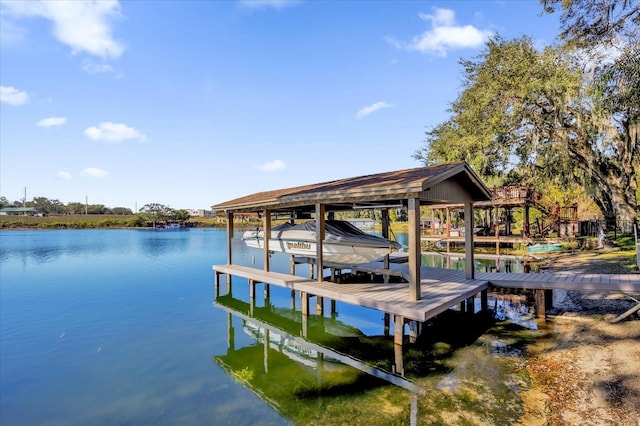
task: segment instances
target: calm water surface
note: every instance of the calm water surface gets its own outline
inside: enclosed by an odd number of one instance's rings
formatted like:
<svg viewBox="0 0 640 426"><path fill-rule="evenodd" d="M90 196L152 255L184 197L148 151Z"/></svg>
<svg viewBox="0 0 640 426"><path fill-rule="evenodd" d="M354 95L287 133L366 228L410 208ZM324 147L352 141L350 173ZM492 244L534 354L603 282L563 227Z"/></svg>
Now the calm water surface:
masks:
<svg viewBox="0 0 640 426"><path fill-rule="evenodd" d="M248 302L248 288L242 280L234 280L234 293L214 301L212 264L226 263L226 232L212 229L194 229L177 231L123 230L0 231L0 425L64 425L163 424L234 425L323 423L327 412L348 403L376 405L383 394L391 401L398 397L401 414L392 411L389 418L413 423L425 409L411 399L411 393L337 361L335 352L321 353L323 347L333 347L339 354L346 350L339 345L357 341L370 354L379 348L380 356L369 356L368 362L380 371L392 371L394 363L393 348L379 341L366 341L365 337L383 335L382 313L338 303L338 318L311 317L310 334L322 347L305 346L300 339L300 315L292 309L289 291L272 286L271 297L253 308ZM236 243L234 247L234 263L260 266L262 254ZM273 255L272 270L288 271L288 256ZM451 379L451 369L444 369L434 384ZM350 423L348 411L340 419Z"/></svg>

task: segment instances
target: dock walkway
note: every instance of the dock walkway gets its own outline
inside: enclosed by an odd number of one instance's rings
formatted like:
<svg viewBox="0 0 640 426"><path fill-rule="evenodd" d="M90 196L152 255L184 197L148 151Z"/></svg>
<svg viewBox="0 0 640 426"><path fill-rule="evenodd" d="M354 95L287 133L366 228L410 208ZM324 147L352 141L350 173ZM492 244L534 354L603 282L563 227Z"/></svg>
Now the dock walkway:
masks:
<svg viewBox="0 0 640 426"><path fill-rule="evenodd" d="M215 273L215 285L219 286L219 277L223 274L245 278L255 283L259 282L270 284L313 295L378 310L387 313L422 322L426 321L454 306L488 289L488 281L460 279L459 271L430 268L424 268L421 283L421 300L413 301L408 300L409 288L408 283L358 283L340 284L327 281L320 281L292 275L274 272L267 272L256 268L227 264L212 266Z"/></svg>

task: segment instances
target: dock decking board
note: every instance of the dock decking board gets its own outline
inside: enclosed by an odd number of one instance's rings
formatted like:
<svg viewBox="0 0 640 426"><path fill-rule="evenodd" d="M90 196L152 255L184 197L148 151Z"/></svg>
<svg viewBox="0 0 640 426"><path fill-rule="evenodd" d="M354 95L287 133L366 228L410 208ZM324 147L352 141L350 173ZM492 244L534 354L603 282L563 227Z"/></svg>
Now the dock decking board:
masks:
<svg viewBox="0 0 640 426"><path fill-rule="evenodd" d="M213 266L218 284L219 274L228 274L259 282L281 286L313 295L379 310L391 314L419 321L425 321L492 286L507 288L582 290L619 291L633 293L640 293L640 274L600 274L540 273L476 273L474 280L466 279L464 271L429 267L421 267L421 300L409 301L409 285L405 283L353 283L345 284L321 281L283 273L265 271L255 268L229 264ZM368 271L362 266L357 269L380 275L379 267L371 265L372 269ZM395 264L393 274L403 273L402 268L407 265ZM346 265L341 265L346 269L351 269Z"/></svg>

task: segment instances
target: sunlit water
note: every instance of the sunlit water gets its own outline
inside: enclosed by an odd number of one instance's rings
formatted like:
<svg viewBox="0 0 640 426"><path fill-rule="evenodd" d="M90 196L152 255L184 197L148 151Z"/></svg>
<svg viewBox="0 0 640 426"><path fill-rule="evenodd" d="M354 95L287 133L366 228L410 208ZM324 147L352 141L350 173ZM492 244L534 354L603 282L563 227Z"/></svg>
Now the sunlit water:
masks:
<svg viewBox="0 0 640 426"><path fill-rule="evenodd" d="M379 351L382 355L365 360L383 373L394 369L393 349L384 338L365 342L365 336L383 336L382 313L337 303L338 318L312 316L310 327L313 347L300 340L300 314L291 305L289 291L272 286L270 300L260 300L252 322L246 280L234 280L234 295L214 302L212 264L226 263L226 232L212 229L191 229L178 231L122 230L0 231L0 425L67 425L162 424L240 425L305 423L305 419L322 424L327 408L339 404L347 394L356 405L370 398L374 402L395 386L331 358L348 350L349 342L356 342L370 353ZM238 244L234 244L234 263L261 266L261 253ZM416 420L426 408L402 396L396 419ZM284 255L273 255L271 269L288 272L288 258ZM436 384L452 376L450 369L437 371ZM350 423L351 413L340 414L333 410L343 423ZM415 379L420 375L407 369ZM317 355L326 347L327 354ZM324 372L319 380L318 369Z"/></svg>

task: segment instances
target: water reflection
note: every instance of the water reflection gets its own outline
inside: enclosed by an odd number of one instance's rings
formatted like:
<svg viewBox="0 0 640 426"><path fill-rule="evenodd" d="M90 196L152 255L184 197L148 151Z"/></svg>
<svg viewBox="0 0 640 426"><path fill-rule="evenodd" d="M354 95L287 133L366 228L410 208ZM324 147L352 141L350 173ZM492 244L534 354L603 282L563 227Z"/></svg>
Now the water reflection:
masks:
<svg viewBox="0 0 640 426"><path fill-rule="evenodd" d="M269 298L263 298L263 306L257 306L254 298L246 301L227 294L215 296L214 305L227 313L227 351L213 356L213 360L226 373L271 406L283 417L295 424L305 424L313 421L347 423L350 411L359 412L358 422L380 424L416 424L444 418L442 412L461 410L462 415L494 418L503 420L517 418L518 408L517 390L509 387L510 374L496 357L518 356L525 340L508 337L516 325L499 323L488 313L471 314L451 309L424 325L423 332L414 342L395 346L381 320L380 334L368 335L354 327L339 320L339 313L330 316L310 315L306 321L300 312L292 308L275 307ZM510 410L487 413L483 402L496 398L511 405ZM379 404L393 404L394 410L380 415ZM479 386L484 390L467 401L469 389ZM327 409L341 404L339 415ZM393 401L384 401L393 394Z"/></svg>
<svg viewBox="0 0 640 426"><path fill-rule="evenodd" d="M176 251L183 251L188 245L190 240L189 237L189 229L180 229L178 230L151 230L137 231L143 234L139 241L141 250L146 255L152 257L158 257Z"/></svg>
<svg viewBox="0 0 640 426"><path fill-rule="evenodd" d="M300 312L290 309L272 307L266 298L264 307L259 307L227 295L216 297L215 306L227 312L227 353L214 356L213 360L230 376L246 387L279 412L284 417L297 424L309 422L310 411L315 411L314 416L325 416L323 408L345 398L373 404L375 397L371 392L392 384L404 390L402 406L410 408L409 417L417 419L417 396L425 394L424 388L400 374L393 374L389 370L403 370L403 354L401 349L393 351L390 345L379 346L378 339L368 338L359 330L334 318L312 315L304 322ZM377 363L367 362L348 352L349 346L357 352L367 352L377 355ZM240 330L255 343L239 348L236 341Z"/></svg>
<svg viewBox="0 0 640 426"><path fill-rule="evenodd" d="M173 252L183 251L190 243L189 229L177 231L138 230L49 230L27 231L1 231L0 242L0 261L10 261L14 260L33 261L39 264L53 262L62 257L81 257L110 254L121 254L135 249L151 257L156 257Z"/></svg>
<svg viewBox="0 0 640 426"><path fill-rule="evenodd" d="M476 272L490 272L523 273L535 272L538 264L520 256L506 255L500 256L496 255L474 254L474 267ZM464 254L454 253L426 252L422 254L422 266L459 270L465 270L465 258Z"/></svg>

